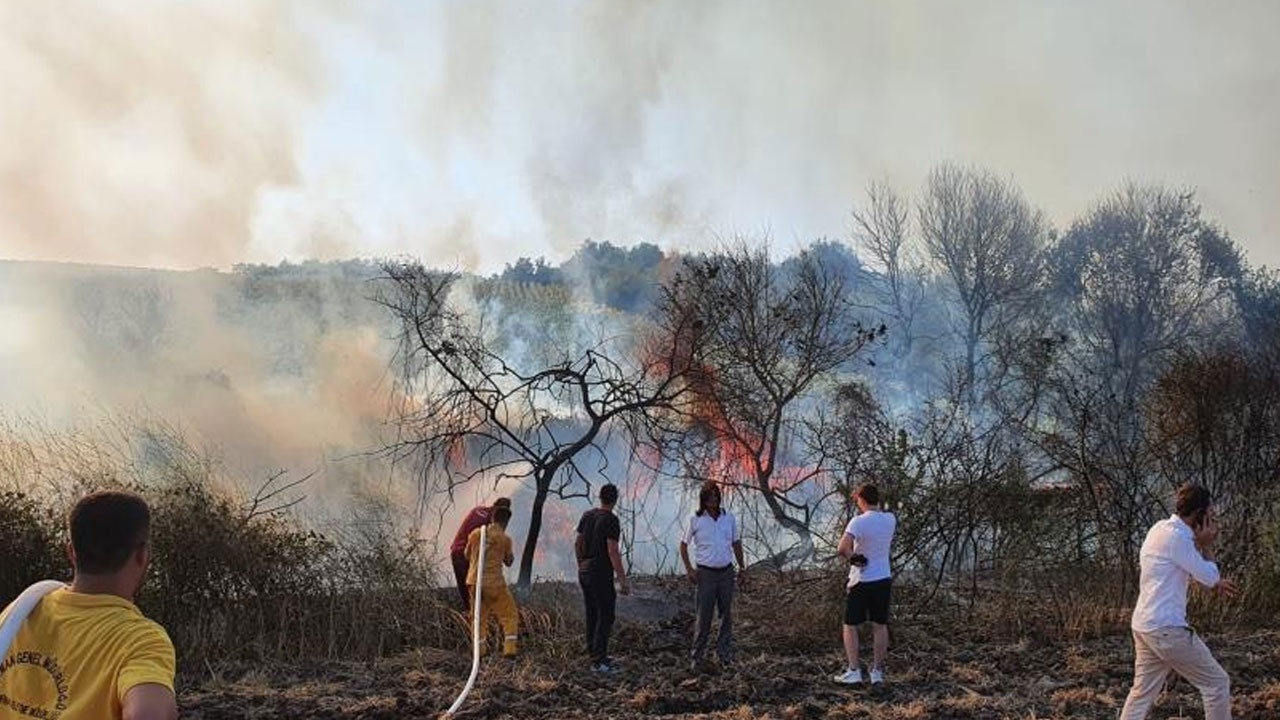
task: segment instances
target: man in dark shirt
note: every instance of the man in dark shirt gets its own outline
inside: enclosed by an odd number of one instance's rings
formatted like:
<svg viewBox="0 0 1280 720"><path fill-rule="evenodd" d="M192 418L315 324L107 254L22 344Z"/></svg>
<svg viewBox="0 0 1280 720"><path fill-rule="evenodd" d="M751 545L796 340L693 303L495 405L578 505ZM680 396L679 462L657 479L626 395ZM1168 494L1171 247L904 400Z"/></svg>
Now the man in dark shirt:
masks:
<svg viewBox="0 0 1280 720"><path fill-rule="evenodd" d="M578 525L575 547L579 570L579 581L583 592L585 607L587 650L591 658L593 672L614 673L617 669L608 655L608 641L615 615L616 595L613 581L616 574L621 594L630 594L629 582L619 553L620 523L613 510L618 498L618 488L612 484L606 484L599 490L600 507L585 512Z"/></svg>
<svg viewBox="0 0 1280 720"><path fill-rule="evenodd" d="M471 532L481 526L489 524L493 516L493 509L499 507L511 508L510 498L498 497L491 506L478 506L469 511L461 523L450 548L451 561L454 571L463 611L470 609L470 597L467 590L467 580L469 568L466 546Z"/></svg>

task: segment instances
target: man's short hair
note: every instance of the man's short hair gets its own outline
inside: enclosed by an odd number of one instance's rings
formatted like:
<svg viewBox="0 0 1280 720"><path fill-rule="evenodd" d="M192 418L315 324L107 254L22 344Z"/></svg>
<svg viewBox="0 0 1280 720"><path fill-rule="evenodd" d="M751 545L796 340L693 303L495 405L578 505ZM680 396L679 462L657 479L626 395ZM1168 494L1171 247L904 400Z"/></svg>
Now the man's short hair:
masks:
<svg viewBox="0 0 1280 720"><path fill-rule="evenodd" d="M619 495L618 489L613 483L609 483L602 486L599 493L599 497L602 504L609 505L613 505L617 502Z"/></svg>
<svg viewBox="0 0 1280 720"><path fill-rule="evenodd" d="M116 572L125 566L132 554L147 543L150 526L150 510L145 500L136 494L123 491L99 491L86 496L77 502L70 512L68 522L77 572L93 575L108 575Z"/></svg>
<svg viewBox="0 0 1280 720"><path fill-rule="evenodd" d="M1175 498L1175 512L1181 517L1191 517L1197 513L1208 509L1212 502L1211 492L1203 486L1191 483L1187 483L1178 488Z"/></svg>
<svg viewBox="0 0 1280 720"><path fill-rule="evenodd" d="M868 482L864 482L855 491L856 496L860 498L869 505L878 506L881 500L879 488L873 483Z"/></svg>
<svg viewBox="0 0 1280 720"><path fill-rule="evenodd" d="M492 508L500 508L504 507L509 509L511 506L511 502L510 498L506 497L498 497L493 503Z"/></svg>
<svg viewBox="0 0 1280 720"><path fill-rule="evenodd" d="M493 521L504 527L506 526L512 516L512 512L509 506L499 506L494 508L493 517Z"/></svg>

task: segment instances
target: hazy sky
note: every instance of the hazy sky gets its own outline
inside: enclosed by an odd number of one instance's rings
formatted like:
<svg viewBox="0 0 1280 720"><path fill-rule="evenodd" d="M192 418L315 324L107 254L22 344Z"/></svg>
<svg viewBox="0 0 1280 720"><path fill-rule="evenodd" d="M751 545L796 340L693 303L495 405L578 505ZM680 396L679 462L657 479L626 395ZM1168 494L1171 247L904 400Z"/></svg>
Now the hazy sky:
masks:
<svg viewBox="0 0 1280 720"><path fill-rule="evenodd" d="M0 0L0 257L182 268L403 253L487 272L522 254L561 257L585 238L689 247L728 232L769 230L781 244L848 234L848 211L869 179L882 177L913 190L931 165L944 159L978 163L1014 177L1060 226L1127 178L1190 186L1258 264L1280 265L1280 82L1280 2L1182 0L1021 2L614 2L446 3L195 0L38 3Z"/></svg>

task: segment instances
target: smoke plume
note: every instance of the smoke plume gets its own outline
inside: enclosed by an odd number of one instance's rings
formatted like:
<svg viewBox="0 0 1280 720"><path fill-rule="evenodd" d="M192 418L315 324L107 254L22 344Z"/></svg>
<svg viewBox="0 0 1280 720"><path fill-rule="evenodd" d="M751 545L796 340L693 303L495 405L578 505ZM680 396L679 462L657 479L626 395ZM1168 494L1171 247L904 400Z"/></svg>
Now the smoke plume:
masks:
<svg viewBox="0 0 1280 720"><path fill-rule="evenodd" d="M0 257L191 268L238 262L409 253L461 268L493 270L521 254L563 259L584 238L695 247L713 235L769 227L780 240L846 236L848 209L873 177L911 188L941 159L978 163L1012 177L1063 226L1096 198L1129 179L1192 187L1259 264L1280 262L1275 196L1280 196L1280 150L1271 138L1280 121L1280 55L1269 35L1280 23L1280 6L1263 1L1210 6L1190 0L1056 3L812 2L802 13L783 5L729 2L560 2L533 9L486 1L429 5L373 2L347 8L311 3L119 2L79 0L71 5L0 8L0 61L9 82L0 112Z"/></svg>

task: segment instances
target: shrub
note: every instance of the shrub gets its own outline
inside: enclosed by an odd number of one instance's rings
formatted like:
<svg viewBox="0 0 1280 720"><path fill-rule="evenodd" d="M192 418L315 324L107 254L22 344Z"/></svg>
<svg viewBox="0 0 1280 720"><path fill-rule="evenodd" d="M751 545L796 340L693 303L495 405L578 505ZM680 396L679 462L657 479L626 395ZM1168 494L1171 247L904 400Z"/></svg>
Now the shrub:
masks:
<svg viewBox="0 0 1280 720"><path fill-rule="evenodd" d="M25 588L34 582L46 579L60 579L68 576L69 563L62 549L62 535L57 513L25 493L14 491L0 491L0 548L4 548L3 561L0 561L0 605L6 604Z"/></svg>
<svg viewBox="0 0 1280 720"><path fill-rule="evenodd" d="M152 505L151 570L136 601L145 613L165 626L175 643L180 663L189 666L213 660L294 660L320 658L374 658L414 645L455 645L459 639L456 614L437 594L429 560L409 534L398 531L393 513L384 513L371 531L331 539L304 524L292 511L293 501L283 500L294 487L277 473L249 498L225 481L222 465L166 425L131 421L109 424L109 431L31 434L31 428L0 427L0 488L38 485L44 489L39 495L0 489L0 599L5 604L33 580L69 577L69 565L63 552L65 515L73 501L89 491L113 487L141 493Z"/></svg>

